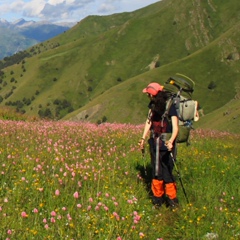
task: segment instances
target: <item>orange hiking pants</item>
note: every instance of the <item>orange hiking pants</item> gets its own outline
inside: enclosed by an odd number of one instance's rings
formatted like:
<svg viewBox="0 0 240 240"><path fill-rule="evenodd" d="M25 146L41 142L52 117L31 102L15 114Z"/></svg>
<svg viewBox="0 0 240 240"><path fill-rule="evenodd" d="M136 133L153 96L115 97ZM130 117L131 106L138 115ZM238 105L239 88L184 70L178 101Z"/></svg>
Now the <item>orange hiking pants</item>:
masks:
<svg viewBox="0 0 240 240"><path fill-rule="evenodd" d="M159 154L159 161L158 170L157 174L155 170L156 166L155 164L156 162L156 154L153 150L151 153L151 159L153 170L153 177L151 185L151 189L154 196L157 197L161 197L165 194L166 195L171 199L173 199L177 197L177 190L175 180L172 173L174 165L169 151L160 151Z"/></svg>
<svg viewBox="0 0 240 240"><path fill-rule="evenodd" d="M152 191L154 196L157 197L163 197L165 193L170 199L175 199L177 197L177 193L176 184L174 183L170 183L164 184L164 180L152 179L151 188Z"/></svg>

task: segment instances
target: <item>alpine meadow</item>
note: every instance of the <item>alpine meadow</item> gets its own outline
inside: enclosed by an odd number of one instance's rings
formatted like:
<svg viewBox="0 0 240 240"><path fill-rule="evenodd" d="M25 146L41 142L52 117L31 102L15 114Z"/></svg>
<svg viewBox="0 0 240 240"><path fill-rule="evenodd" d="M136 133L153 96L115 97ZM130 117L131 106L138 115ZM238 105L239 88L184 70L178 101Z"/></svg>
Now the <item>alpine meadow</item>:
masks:
<svg viewBox="0 0 240 240"><path fill-rule="evenodd" d="M1 169L0 190L0 239L11 240L15 239L128 240L135 239L158 240L233 240L240 239L239 137L240 97L240 0L221 1L217 0L163 0L138 10L105 16L89 16L64 33L0 61L0 163ZM174 175L176 179L179 202L179 208L171 209L164 206L158 209L152 208L150 183L152 173L148 145L144 157L137 143L141 137L148 110L148 98L141 91L151 82L157 82L163 85L170 78L178 73L188 76L195 81L193 97L200 103L200 120L196 122L190 136L190 145L178 144L178 153Z"/></svg>

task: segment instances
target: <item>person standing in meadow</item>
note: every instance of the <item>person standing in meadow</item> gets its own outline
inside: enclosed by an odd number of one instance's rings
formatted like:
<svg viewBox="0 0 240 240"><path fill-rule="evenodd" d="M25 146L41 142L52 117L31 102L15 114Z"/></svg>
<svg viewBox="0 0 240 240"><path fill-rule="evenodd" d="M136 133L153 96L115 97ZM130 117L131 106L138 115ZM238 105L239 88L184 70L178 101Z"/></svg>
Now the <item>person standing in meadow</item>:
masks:
<svg viewBox="0 0 240 240"><path fill-rule="evenodd" d="M176 139L178 132L178 117L176 109L174 105L171 105L167 114L166 113L166 105L169 98L169 92L164 90L164 87L157 83L153 82L143 89L143 93L146 93L150 99L148 116L145 125L142 137L139 143L141 150L144 150L145 141L148 134L150 131L150 137L148 141L150 149L151 162L153 171L151 186L152 194L153 192L152 202L155 207L160 207L164 202L169 207L175 208L178 204L176 184L173 175L173 170L174 164L172 156L176 157Z"/></svg>

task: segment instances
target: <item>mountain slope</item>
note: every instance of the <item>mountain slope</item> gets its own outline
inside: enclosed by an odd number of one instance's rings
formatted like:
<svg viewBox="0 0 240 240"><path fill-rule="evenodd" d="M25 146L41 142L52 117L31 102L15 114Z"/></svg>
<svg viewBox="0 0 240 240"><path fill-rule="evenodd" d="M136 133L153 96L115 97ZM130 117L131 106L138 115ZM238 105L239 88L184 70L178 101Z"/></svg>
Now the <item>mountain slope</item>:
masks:
<svg viewBox="0 0 240 240"><path fill-rule="evenodd" d="M13 55L15 53L24 49L26 49L30 46L34 45L38 43L39 42L33 39L28 39L22 35L13 31L12 30L0 27L0 59L4 58L4 57Z"/></svg>
<svg viewBox="0 0 240 240"><path fill-rule="evenodd" d="M52 38L63 32L68 30L71 27L67 26L64 26L53 24L43 22L25 21L24 19L20 19L12 23L2 19L0 19L0 59L10 56L16 53L16 52L23 51L28 48L40 42L42 42Z"/></svg>
<svg viewBox="0 0 240 240"><path fill-rule="evenodd" d="M110 16L90 16L80 22L68 31L39 45L35 45L30 52L34 54L31 58L27 58L21 63L4 69L4 75L1 93L3 100L1 105L8 105L28 114L52 117L56 119L76 119L87 120L95 122L104 118L112 122L125 122L140 123L144 121L146 114L147 99L141 92L142 88L151 81L157 81L163 84L167 78L177 72L190 76L196 83L195 98L198 99L205 114L212 112L233 99L236 94L235 86L239 80L239 24L238 13L240 9L240 2L233 0L219 3L211 1L206 2L198 1L163 0L147 7L130 13L115 14ZM208 88L211 83L215 86L212 90ZM3 86L4 80L7 84Z"/></svg>
<svg viewBox="0 0 240 240"><path fill-rule="evenodd" d="M65 26L61 26L54 24L44 23L40 23L42 24L34 24L24 27L19 28L18 31L19 33L27 38L36 40L38 42L42 42L52 38L69 29L69 27Z"/></svg>

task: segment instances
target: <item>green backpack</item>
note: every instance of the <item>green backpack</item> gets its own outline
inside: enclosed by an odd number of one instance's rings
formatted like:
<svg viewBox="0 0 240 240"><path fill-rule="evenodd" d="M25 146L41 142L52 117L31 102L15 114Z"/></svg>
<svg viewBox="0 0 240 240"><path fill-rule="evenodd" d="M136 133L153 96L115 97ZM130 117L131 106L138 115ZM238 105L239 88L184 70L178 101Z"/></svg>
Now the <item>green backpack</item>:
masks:
<svg viewBox="0 0 240 240"><path fill-rule="evenodd" d="M186 76L181 74L175 74L178 76L171 77L167 80L163 88L170 93L170 97L167 103L166 107L165 116L167 116L170 108L173 103L176 108L178 114L179 122L179 130L178 135L176 141L179 143L184 143L190 144L189 140L190 132L193 128L193 122L199 120L198 109L197 111L198 106L198 102L192 99L192 92L193 94L195 84L193 80Z"/></svg>

